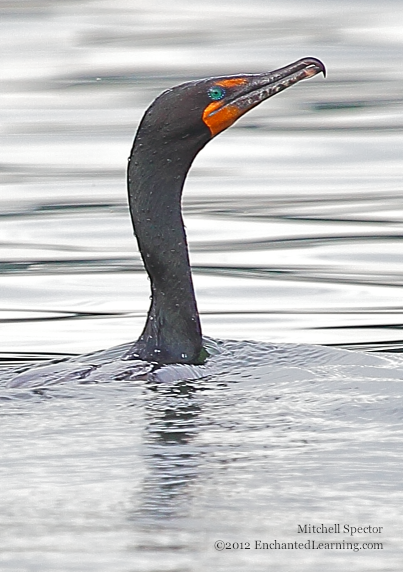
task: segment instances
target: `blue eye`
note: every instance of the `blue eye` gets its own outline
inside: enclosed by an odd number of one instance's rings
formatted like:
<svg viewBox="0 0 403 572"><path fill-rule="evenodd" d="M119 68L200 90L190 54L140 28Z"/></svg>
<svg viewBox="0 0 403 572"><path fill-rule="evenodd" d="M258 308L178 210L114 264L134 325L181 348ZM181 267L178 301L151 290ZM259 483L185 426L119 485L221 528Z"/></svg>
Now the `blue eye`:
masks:
<svg viewBox="0 0 403 572"><path fill-rule="evenodd" d="M208 89L208 95L212 100L217 101L222 99L225 95L225 89L218 85L214 86L213 86Z"/></svg>

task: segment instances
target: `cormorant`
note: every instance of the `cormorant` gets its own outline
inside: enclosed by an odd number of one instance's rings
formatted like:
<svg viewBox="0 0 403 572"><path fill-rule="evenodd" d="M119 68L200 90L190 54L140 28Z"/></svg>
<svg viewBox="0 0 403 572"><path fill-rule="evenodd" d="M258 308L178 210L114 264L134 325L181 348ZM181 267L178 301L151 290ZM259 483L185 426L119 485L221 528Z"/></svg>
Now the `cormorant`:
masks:
<svg viewBox="0 0 403 572"><path fill-rule="evenodd" d="M186 176L196 155L211 139L230 126L241 116L265 100L302 80L326 72L323 63L315 58L304 58L284 67L267 73L239 75L209 78L185 83L163 92L149 107L141 120L130 155L128 169L128 191L131 217L140 252L151 283L151 304L143 332L127 354L125 359L139 359L160 364L177 363L197 364L203 362L207 354L202 345L202 334L193 285L181 208L181 197Z"/></svg>

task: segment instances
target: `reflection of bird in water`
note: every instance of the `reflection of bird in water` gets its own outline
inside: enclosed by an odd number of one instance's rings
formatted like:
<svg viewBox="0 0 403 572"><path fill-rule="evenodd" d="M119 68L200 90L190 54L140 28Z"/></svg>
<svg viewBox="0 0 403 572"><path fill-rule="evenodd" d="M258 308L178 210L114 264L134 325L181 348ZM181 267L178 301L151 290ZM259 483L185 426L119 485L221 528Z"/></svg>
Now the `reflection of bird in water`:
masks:
<svg viewBox="0 0 403 572"><path fill-rule="evenodd" d="M305 58L278 70L261 74L244 74L233 76L204 79L183 84L162 93L149 107L140 124L129 159L128 182L130 209L135 233L146 270L150 278L152 293L151 305L143 332L125 357L160 363L203 363L207 353L202 344L202 335L191 275L186 237L181 212L181 195L186 176L197 153L216 135L230 126L240 117L266 99L304 79L325 71L324 65L317 59Z"/></svg>
<svg viewBox="0 0 403 572"><path fill-rule="evenodd" d="M189 517L194 485L201 476L201 465L204 455L203 447L193 441L206 429L207 419L200 418L201 408L198 393L205 391L208 387L198 380L197 385L186 381L173 384L148 383L143 402L144 422L145 422L142 449L142 456L146 470L139 493L135 500L135 507L130 516L131 520L145 524L156 518L160 521L166 519Z"/></svg>

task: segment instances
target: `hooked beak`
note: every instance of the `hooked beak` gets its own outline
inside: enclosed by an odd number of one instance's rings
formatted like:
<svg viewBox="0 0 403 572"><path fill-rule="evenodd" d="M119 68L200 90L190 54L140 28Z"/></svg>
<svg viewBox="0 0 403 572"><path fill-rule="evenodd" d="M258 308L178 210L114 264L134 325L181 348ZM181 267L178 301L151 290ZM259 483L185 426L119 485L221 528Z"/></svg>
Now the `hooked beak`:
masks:
<svg viewBox="0 0 403 572"><path fill-rule="evenodd" d="M203 121L209 128L213 137L230 126L240 117L260 103L304 79L310 78L320 73L326 76L325 66L321 61L315 58L304 58L276 70L260 74L249 74L217 79L215 84L231 90L229 96L219 101L215 101L208 105L203 113Z"/></svg>

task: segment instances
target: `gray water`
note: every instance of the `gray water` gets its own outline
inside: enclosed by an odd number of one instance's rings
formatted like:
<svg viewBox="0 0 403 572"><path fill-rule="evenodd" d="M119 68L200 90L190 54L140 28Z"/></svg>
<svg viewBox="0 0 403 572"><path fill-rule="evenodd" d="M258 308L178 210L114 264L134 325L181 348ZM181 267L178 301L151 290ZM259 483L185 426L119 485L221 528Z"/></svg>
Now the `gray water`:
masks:
<svg viewBox="0 0 403 572"><path fill-rule="evenodd" d="M1 464L0 469L0 569L19 571L269 571L401 571L402 528L402 313L402 98L403 13L400 2L370 2L300 3L237 2L205 3L187 2L16 2L0 1L2 42L1 76L0 235ZM125 166L135 130L145 108L163 89L195 77L273 69L304 56L321 57L328 69L328 78L308 80L263 104L209 144L196 159L185 188L184 210L201 319L213 356L203 369L149 371L146 366L119 359L130 341L139 336L148 306L149 286L135 246L126 203ZM255 542L339 542L339 547L258 549ZM333 526L340 522L342 533L298 533L298 525ZM379 527L352 536L343 526ZM233 547L219 551L213 545L219 539Z"/></svg>

